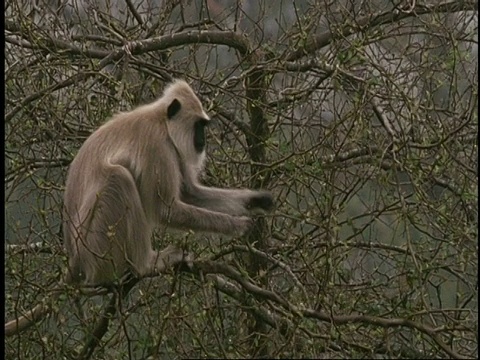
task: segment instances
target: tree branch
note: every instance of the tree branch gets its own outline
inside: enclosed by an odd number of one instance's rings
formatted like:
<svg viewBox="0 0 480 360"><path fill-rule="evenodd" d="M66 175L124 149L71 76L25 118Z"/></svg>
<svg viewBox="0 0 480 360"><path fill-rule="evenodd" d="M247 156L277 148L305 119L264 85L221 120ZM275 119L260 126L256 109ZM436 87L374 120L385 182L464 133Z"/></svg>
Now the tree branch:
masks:
<svg viewBox="0 0 480 360"><path fill-rule="evenodd" d="M90 48L82 48L77 46L71 42L51 37L47 38L42 38L34 43L31 42L27 32L20 32L19 36L30 42L28 47L40 49L48 48L51 51L67 55L79 55L93 59L104 59L108 57L109 62L119 61L126 53L127 49L134 55L140 55L154 51L161 51L173 47L192 44L212 44L228 46L237 50L242 55L248 54L250 50L250 45L248 39L242 35L238 33L230 31L204 30L191 30L186 32L176 33L137 41L125 42L124 46L112 51ZM18 29L18 26L6 21L6 30L12 31ZM22 46L22 43L17 41L16 45ZM28 46L24 43L23 46Z"/></svg>
<svg viewBox="0 0 480 360"><path fill-rule="evenodd" d="M451 13L463 11L474 11L477 7L477 1L453 1L435 5L427 5L417 4L409 12L402 12L398 9L373 15L368 15L356 20L354 24L346 24L335 32L327 31L317 35L314 35L307 39L304 45L296 49L286 56L286 61L292 61L297 60L322 48L329 45L335 37L346 37L355 33L368 30L378 26L393 23L407 18L416 17L421 15L437 13Z"/></svg>
<svg viewBox="0 0 480 360"><path fill-rule="evenodd" d="M301 309L292 304L276 293L259 287L251 282L230 266L223 264L207 261L195 261L193 265L194 271L201 271L207 274L210 273L222 274L238 282L244 290L250 293L261 300L268 300L276 303L296 316L315 319L337 325L343 325L353 323L363 323L387 328L394 327L405 327L417 330L422 333L431 337L436 344L451 357L457 359L465 359L466 357L458 353L442 341L438 334L444 329L440 328L437 329L427 325L409 319L397 318L388 319L379 317L364 315L337 315L329 314L324 311L318 311L310 309Z"/></svg>
<svg viewBox="0 0 480 360"><path fill-rule="evenodd" d="M211 261L198 260L192 262L187 271L198 276L202 273L206 275L214 275L209 277L221 291L242 303L246 301L236 286L217 276L221 274L237 282L243 290L249 293L259 300L268 300L280 306L298 318L310 318L337 325L344 325L354 323L363 323L385 328L396 327L404 327L414 329L432 338L435 343L452 358L461 359L466 358L444 343L439 335L444 329L440 328L434 328L428 325L408 319L398 318L384 318L359 314L347 315L334 315L321 310L319 311L307 308L302 309L294 305L276 292L261 288L232 267L222 263ZM97 324L91 336L85 345L81 353L81 358L89 358L107 330L109 322L116 310L116 300L119 295L114 295L105 309L101 319ZM268 325L274 328L280 327L282 334L289 328L288 320L276 314L272 314L261 307L257 308L253 306L251 310ZM120 296L124 297L140 280L136 278L127 281L120 289ZM6 335L14 335L19 331L9 332L5 324ZM40 304L42 312L52 309ZM35 313L35 318L38 318L38 313Z"/></svg>

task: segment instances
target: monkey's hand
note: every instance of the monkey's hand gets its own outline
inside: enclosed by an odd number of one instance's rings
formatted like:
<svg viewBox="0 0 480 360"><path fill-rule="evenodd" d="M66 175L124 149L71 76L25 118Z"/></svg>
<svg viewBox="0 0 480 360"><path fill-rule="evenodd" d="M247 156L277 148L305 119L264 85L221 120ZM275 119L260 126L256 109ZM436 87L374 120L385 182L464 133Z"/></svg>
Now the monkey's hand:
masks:
<svg viewBox="0 0 480 360"><path fill-rule="evenodd" d="M253 194L248 200L246 206L250 213L255 214L260 214L271 211L275 208L273 197L271 193L266 191L258 191Z"/></svg>

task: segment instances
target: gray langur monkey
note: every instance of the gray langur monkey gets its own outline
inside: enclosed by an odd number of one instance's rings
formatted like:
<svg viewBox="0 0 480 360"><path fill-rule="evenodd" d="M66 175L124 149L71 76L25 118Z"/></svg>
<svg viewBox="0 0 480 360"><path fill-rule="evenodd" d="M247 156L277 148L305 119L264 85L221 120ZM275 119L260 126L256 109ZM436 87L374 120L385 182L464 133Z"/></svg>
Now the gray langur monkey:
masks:
<svg viewBox="0 0 480 360"><path fill-rule="evenodd" d="M82 146L70 166L64 198L64 235L72 279L90 285L107 284L122 277L128 269L136 275L143 276L154 273L164 257L152 249L151 237L154 227L161 225L174 228L231 235L243 235L252 225L252 218L245 216L258 209L269 210L273 207L272 196L268 192L243 189L221 189L202 186L198 181L198 176L204 165L205 155L205 128L210 120L194 92L186 82L177 80L166 88L162 97L153 103L138 107L132 111L118 114L92 134ZM183 256L183 252L172 252L171 256Z"/></svg>
<svg viewBox="0 0 480 360"><path fill-rule="evenodd" d="M69 270L65 282L87 285L109 285L120 279L128 272L140 277L156 274L172 264L181 262L184 256L183 251L171 246L160 252L153 250L151 240L153 229L159 225L172 228L235 235L242 235L252 227L253 221L248 215L272 210L274 206L272 195L268 192L245 189L225 189L202 186L197 179L203 169L205 157L205 129L210 120L197 96L185 81L176 80L166 88L162 97L152 103L138 107L129 112L119 113L94 132L85 142L70 165L64 197L64 220L63 229L65 245L69 259ZM7 324L14 323L10 327L20 328L18 319L4 325L7 333Z"/></svg>

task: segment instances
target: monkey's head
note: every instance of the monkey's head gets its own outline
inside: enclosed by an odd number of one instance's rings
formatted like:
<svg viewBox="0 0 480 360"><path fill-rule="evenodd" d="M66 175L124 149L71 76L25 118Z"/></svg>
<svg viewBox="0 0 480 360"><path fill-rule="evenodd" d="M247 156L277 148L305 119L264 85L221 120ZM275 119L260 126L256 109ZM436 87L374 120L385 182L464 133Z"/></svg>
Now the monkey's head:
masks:
<svg viewBox="0 0 480 360"><path fill-rule="evenodd" d="M205 157L206 140L205 135L205 127L209 124L210 119L203 109L200 101L191 88L185 81L180 80L176 80L165 89L162 99L166 106L166 120L168 132L176 147L183 157L185 161L199 171L202 169Z"/></svg>

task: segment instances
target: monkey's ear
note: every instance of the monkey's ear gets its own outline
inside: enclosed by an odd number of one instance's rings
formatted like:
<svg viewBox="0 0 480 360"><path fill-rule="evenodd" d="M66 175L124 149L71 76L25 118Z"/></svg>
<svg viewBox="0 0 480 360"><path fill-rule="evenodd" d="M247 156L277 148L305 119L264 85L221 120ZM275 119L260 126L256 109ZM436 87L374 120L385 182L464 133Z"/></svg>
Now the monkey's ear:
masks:
<svg viewBox="0 0 480 360"><path fill-rule="evenodd" d="M173 117L180 111L181 107L181 103L176 99L174 99L170 104L167 109L167 115L168 119L171 119Z"/></svg>

